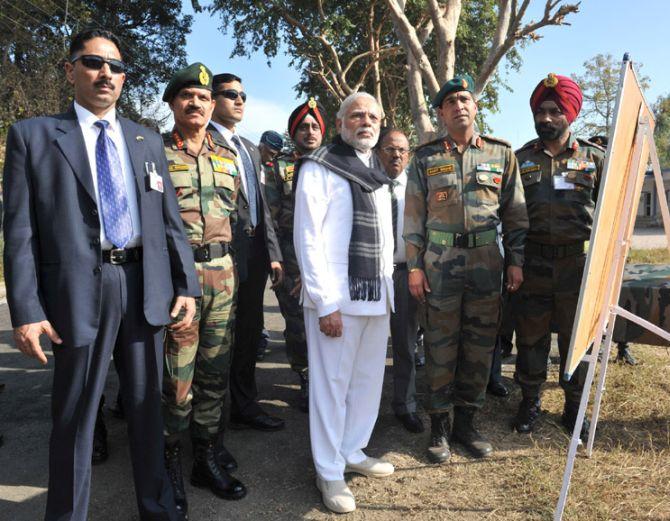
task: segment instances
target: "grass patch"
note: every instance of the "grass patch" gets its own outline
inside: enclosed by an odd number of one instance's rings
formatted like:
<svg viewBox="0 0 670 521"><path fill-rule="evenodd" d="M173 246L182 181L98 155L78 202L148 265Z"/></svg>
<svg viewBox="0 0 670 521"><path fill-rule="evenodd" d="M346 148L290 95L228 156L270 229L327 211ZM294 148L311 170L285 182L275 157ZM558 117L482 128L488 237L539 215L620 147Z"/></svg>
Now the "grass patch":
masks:
<svg viewBox="0 0 670 521"><path fill-rule="evenodd" d="M659 248L657 249L631 249L628 256L627 263L636 264L670 264L670 252L665 248Z"/></svg>

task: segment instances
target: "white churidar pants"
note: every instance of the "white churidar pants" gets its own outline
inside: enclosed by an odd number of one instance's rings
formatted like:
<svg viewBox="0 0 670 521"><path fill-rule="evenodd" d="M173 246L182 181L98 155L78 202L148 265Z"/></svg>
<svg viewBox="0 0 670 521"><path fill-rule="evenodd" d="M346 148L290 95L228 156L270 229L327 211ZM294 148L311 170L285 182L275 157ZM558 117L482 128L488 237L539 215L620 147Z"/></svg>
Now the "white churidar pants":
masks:
<svg viewBox="0 0 670 521"><path fill-rule="evenodd" d="M317 310L305 307L304 311L309 363L309 419L312 454L317 473L323 479L328 481L344 479L345 463L355 464L362 462L366 457L362 450L367 446L377 418L380 404L389 331L389 315L369 316L342 315L343 333L341 337L328 337L319 330Z"/></svg>

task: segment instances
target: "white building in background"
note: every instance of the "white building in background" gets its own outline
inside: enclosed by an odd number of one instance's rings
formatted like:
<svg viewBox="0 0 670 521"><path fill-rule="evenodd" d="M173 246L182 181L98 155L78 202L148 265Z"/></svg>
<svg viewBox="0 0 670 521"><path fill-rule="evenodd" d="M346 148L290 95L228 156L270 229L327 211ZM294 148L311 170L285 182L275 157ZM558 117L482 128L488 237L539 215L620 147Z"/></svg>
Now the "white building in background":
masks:
<svg viewBox="0 0 670 521"><path fill-rule="evenodd" d="M662 226L662 215L653 172L650 170L646 173L640 197L636 220L636 227L651 227ZM661 195L668 200L670 199L670 169L663 169L662 174L664 186L664 193Z"/></svg>

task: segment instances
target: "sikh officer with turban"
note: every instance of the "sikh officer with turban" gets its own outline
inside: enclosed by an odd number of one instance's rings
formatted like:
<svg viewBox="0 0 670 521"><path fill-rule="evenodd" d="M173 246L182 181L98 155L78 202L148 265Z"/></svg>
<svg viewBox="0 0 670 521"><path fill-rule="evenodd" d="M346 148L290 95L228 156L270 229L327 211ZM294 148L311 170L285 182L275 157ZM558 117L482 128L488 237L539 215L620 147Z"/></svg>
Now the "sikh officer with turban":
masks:
<svg viewBox="0 0 670 521"><path fill-rule="evenodd" d="M284 333L287 356L292 369L298 375L300 382L299 408L304 412L308 412L308 374L307 351L303 310L299 300L302 285L293 242L294 199L293 186L293 177L296 161L302 156L314 151L320 147L326 130L324 107L313 98L295 108L288 120L288 132L293 142L294 148L293 152L277 156L272 163L272 168L266 170L264 189L284 262L284 282L274 288L286 326Z"/></svg>
<svg viewBox="0 0 670 521"><path fill-rule="evenodd" d="M524 281L518 296L516 336L517 342L516 379L521 387L522 399L513 426L519 433L531 433L540 412L540 390L547 377L547 359L550 349L552 323L557 325L561 376L564 370L586 257L584 244L590 237L597 194L601 178L604 156L603 149L589 141L575 137L570 127L582 107L582 93L578 85L569 78L551 73L537 85L530 99L538 139L529 142L516 152L522 180L530 225L525 246ZM587 369L582 362L569 381L559 380L566 396L562 424L570 433L574 428ZM589 422L585 420L580 436L584 441L588 436Z"/></svg>

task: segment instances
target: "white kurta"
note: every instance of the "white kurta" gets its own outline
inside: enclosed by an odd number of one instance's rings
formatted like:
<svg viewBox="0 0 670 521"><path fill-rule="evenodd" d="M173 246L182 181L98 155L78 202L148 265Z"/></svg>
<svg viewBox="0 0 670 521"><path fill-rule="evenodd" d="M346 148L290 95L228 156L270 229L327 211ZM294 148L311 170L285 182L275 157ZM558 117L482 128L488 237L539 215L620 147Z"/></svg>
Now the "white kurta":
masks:
<svg viewBox="0 0 670 521"><path fill-rule="evenodd" d="M377 418L382 388L389 324L389 314L393 305L393 237L390 193L386 185L373 193L375 207L379 218L382 253L380 261L382 284L381 301L350 301L348 284L348 252L353 216L351 191L348 181L312 161L308 161L301 167L295 195L294 244L303 284L302 295L304 308L310 376L310 434L313 458L317 472L323 480L343 480L345 463L359 463L367 457L362 451L367 445ZM328 337L319 330L318 318L338 310L342 313L343 332L340 338ZM369 161L369 156L360 155L361 160Z"/></svg>

